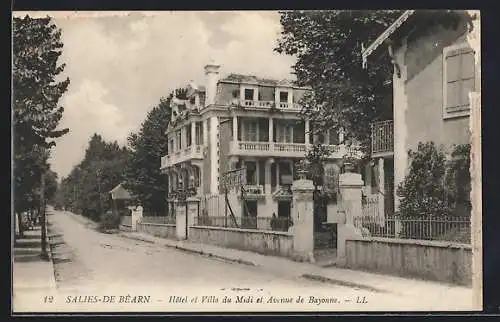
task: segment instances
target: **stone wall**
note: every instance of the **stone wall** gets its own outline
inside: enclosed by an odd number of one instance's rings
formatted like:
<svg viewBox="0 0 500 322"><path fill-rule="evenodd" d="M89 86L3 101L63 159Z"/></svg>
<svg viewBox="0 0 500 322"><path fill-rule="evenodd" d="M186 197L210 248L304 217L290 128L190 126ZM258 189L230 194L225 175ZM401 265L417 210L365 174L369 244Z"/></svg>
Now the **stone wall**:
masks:
<svg viewBox="0 0 500 322"><path fill-rule="evenodd" d="M408 277L414 277L443 282L470 286L472 282L472 250L470 245L460 244L450 242L415 240L408 240L388 238L368 237L346 239L345 267L353 269L364 269L375 272L385 273Z"/></svg>
<svg viewBox="0 0 500 322"><path fill-rule="evenodd" d="M176 225L170 224L164 224L144 223L138 223L137 226L137 231L140 232L149 234L158 237L172 239L177 239L176 229Z"/></svg>
<svg viewBox="0 0 500 322"><path fill-rule="evenodd" d="M189 229L189 241L193 242L209 244L242 250L252 251L260 254L273 255L288 257L292 256L293 238L291 234L284 232L262 231L234 228L213 227L203 226L191 226Z"/></svg>

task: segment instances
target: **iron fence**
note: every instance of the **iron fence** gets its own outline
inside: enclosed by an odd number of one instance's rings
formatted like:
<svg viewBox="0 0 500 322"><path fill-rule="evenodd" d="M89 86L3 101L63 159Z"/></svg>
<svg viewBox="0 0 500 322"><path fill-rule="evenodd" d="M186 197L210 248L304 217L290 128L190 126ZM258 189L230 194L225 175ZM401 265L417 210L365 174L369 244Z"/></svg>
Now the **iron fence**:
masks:
<svg viewBox="0 0 500 322"><path fill-rule="evenodd" d="M144 216L142 219L142 223L159 224L176 224L176 220L175 216Z"/></svg>
<svg viewBox="0 0 500 322"><path fill-rule="evenodd" d="M364 215L355 219L355 225L360 226L369 230L371 236L380 237L426 240L449 241L471 244L471 224L470 217L458 216L421 215L417 216L403 216L396 214L382 217Z"/></svg>
<svg viewBox="0 0 500 322"><path fill-rule="evenodd" d="M209 226L213 227L236 228L251 229L263 231L279 231L286 232L292 226L292 222L290 218L282 217L278 217L274 218L270 217L235 217L236 223L231 217L219 216L201 216L195 219L195 226Z"/></svg>

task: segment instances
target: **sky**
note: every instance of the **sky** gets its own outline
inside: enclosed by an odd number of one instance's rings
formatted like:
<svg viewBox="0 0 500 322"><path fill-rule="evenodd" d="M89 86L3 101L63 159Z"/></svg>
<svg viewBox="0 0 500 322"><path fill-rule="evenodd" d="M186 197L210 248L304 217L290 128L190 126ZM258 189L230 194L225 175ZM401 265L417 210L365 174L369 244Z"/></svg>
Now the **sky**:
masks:
<svg viewBox="0 0 500 322"><path fill-rule="evenodd" d="M230 73L239 73L279 79L293 79L292 66L295 62L294 58L273 52L281 29L278 12L268 11L221 11L217 12L201 11L179 12L164 11L160 12L51 12L39 12L35 15L53 17L55 24L61 29L64 46L60 61L67 64L63 75L70 78L70 86L59 103L66 108L59 127L71 129L68 134L57 140L51 159L52 169L58 173L59 178L67 176L73 167L81 161L92 133L99 133L107 140L115 140L124 146L128 134L139 129L148 111L172 90L193 81L204 85L204 66L212 60L221 65L220 74L221 78ZM22 16L27 13L15 13Z"/></svg>

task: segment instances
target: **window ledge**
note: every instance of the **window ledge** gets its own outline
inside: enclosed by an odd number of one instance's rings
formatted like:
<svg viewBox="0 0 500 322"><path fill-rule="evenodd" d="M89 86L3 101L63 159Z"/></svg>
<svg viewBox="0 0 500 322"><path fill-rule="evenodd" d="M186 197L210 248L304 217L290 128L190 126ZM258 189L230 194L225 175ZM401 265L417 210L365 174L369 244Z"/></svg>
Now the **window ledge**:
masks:
<svg viewBox="0 0 500 322"><path fill-rule="evenodd" d="M470 115L470 109L466 109L468 110L463 110L455 112L445 112L443 116L443 119L446 120L460 118L469 117Z"/></svg>

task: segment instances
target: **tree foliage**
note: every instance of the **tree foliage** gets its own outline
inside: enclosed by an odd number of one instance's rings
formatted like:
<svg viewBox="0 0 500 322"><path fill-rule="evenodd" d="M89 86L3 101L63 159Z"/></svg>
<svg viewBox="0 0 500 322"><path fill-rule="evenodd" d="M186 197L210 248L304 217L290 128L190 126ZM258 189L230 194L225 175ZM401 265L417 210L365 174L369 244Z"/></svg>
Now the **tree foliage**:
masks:
<svg viewBox="0 0 500 322"><path fill-rule="evenodd" d="M377 120L392 118L392 87L391 82L393 70L387 55L377 64L366 70L362 68L361 52L363 44L366 46L380 35L403 11L400 10L332 10L330 11L280 11L283 30L276 49L278 53L296 56L298 61L293 67L299 85L312 87L312 93L306 94L303 99L303 115L318 123L314 131L323 131L329 128L345 128L345 139L352 138L359 142L363 151L368 151L370 136L370 123ZM315 112L313 108L320 108Z"/></svg>
<svg viewBox="0 0 500 322"><path fill-rule="evenodd" d="M120 147L117 142L106 142L99 134L94 134L90 140L83 159L77 166L73 168L68 177L62 179L57 198L58 202L58 207L65 207L92 219L98 221L103 213L111 208L110 196L109 191L124 181L124 170L128 161L129 153L127 147Z"/></svg>
<svg viewBox="0 0 500 322"><path fill-rule="evenodd" d="M62 53L63 44L61 40L61 32L49 17L34 19L26 15L24 18L13 18L13 68L12 72L13 92L13 102L14 152L14 183L15 195L14 206L17 213L36 208L39 201L41 174L49 170L48 157L50 153L50 148L55 145L55 139L67 133L69 129L57 129L64 110L59 104L59 100L66 91L70 82L68 78L61 80L61 74L64 70L65 64L58 64L59 57ZM53 188L53 172L48 172L49 188ZM53 191L49 190L49 198Z"/></svg>
<svg viewBox="0 0 500 322"><path fill-rule="evenodd" d="M132 152L127 166L125 187L133 193L146 210L156 213L162 213L165 209L165 201L167 190L167 183L166 176L162 174L160 170L161 158L167 154L168 144L166 132L171 116L170 102L174 95L180 99L185 99L186 90L182 89L177 89L166 98L162 97L157 105L150 110L138 133L131 133L128 138L129 146Z"/></svg>

